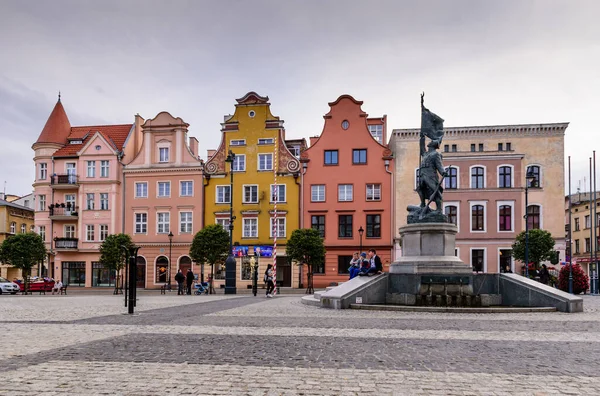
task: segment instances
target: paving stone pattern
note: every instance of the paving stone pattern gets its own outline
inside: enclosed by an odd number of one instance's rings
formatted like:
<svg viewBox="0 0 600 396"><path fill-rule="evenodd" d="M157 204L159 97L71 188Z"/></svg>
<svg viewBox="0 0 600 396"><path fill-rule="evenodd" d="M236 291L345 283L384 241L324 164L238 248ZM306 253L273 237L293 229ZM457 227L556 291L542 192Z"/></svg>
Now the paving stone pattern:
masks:
<svg viewBox="0 0 600 396"><path fill-rule="evenodd" d="M0 395L73 395L154 395L163 394L210 395L214 394L243 395L501 395L600 394L600 297L584 296L585 313L570 315L555 313L491 314L428 314L394 312L334 311L300 305L298 296L269 299L250 296L218 296L209 298L141 295L136 316L123 315L122 299L106 295L74 295L70 296L1 296L0 301L0 330L5 353L0 355Z"/></svg>

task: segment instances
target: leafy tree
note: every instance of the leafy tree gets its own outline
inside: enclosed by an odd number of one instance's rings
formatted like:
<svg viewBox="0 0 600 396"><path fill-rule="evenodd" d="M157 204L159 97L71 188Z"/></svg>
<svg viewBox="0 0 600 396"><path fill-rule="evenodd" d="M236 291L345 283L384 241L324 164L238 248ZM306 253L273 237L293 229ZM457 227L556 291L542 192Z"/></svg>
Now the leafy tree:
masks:
<svg viewBox="0 0 600 396"><path fill-rule="evenodd" d="M29 276L32 268L35 264L43 262L46 256L47 252L44 242L40 236L32 231L28 233L18 234L8 237L0 246L0 261L13 266L22 270L23 274L25 290L27 290Z"/></svg>
<svg viewBox="0 0 600 396"><path fill-rule="evenodd" d="M308 287L306 292L310 294L314 291L312 282L313 268L324 263L326 253L322 238L317 230L310 228L305 229L298 229L293 231L286 245L286 253L289 259L296 261L300 265L308 265Z"/></svg>
<svg viewBox="0 0 600 396"><path fill-rule="evenodd" d="M214 273L214 264L224 264L226 258L229 252L229 243L230 239L229 234L220 224L212 224L206 226L195 235L190 249L190 257L197 263L201 264L208 263L211 267L210 292L214 293L213 283Z"/></svg>
<svg viewBox="0 0 600 396"><path fill-rule="evenodd" d="M100 248L100 257L99 261L103 266L105 268L115 272L118 275L115 283L115 295L118 291L119 287L119 280L122 278L121 273L125 265L127 255L122 247L125 246L128 250L133 244L131 237L127 234L119 233L121 234L113 234L106 237Z"/></svg>
<svg viewBox="0 0 600 396"><path fill-rule="evenodd" d="M528 258L530 263L533 262L536 269L539 268L541 262L554 259L556 254L554 248L555 242L550 233L544 230L539 229L529 230L529 250ZM512 254L514 258L525 263L525 230L516 237L515 243L512 246Z"/></svg>

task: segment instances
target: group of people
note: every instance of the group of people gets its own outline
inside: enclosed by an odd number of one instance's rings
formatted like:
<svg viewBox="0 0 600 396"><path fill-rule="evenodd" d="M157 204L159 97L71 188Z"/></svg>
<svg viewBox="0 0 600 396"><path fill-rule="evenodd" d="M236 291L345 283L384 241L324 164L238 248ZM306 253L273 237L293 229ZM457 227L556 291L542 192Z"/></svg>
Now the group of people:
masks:
<svg viewBox="0 0 600 396"><path fill-rule="evenodd" d="M175 279L178 285L178 295L191 295L192 293L191 291L194 280L194 275L191 269L188 269L187 274L186 272L185 276L180 268L175 276ZM183 285L185 280L186 290L184 291Z"/></svg>
<svg viewBox="0 0 600 396"><path fill-rule="evenodd" d="M380 257L376 253L376 249L370 249L367 253L363 252L361 253L355 252L351 261L349 269L350 279L352 279L357 276L371 276L382 272L382 263Z"/></svg>

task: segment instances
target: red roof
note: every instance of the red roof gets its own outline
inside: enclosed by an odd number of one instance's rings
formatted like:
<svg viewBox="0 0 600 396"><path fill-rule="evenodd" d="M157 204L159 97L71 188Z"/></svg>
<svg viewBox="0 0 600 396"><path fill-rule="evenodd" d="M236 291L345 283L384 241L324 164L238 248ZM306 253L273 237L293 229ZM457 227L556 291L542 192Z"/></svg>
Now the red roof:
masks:
<svg viewBox="0 0 600 396"><path fill-rule="evenodd" d="M71 144L68 142L62 141L67 144L64 147L56 151L53 155L55 157L76 156L77 152L82 149L93 136L98 132L102 135L105 140L116 150L122 150L126 139L133 125L134 124L121 124L117 125L82 126L70 127L70 133L65 140L82 139L82 143L78 144Z"/></svg>
<svg viewBox="0 0 600 396"><path fill-rule="evenodd" d="M71 130L71 126L61 101L59 100L56 104L47 121L36 143L53 143L64 144Z"/></svg>

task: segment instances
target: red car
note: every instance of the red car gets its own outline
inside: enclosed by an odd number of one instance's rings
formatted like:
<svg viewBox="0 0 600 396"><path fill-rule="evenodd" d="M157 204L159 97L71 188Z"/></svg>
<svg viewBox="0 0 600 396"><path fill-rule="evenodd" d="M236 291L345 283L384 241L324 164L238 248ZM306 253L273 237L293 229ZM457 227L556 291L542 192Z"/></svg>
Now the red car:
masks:
<svg viewBox="0 0 600 396"><path fill-rule="evenodd" d="M50 291L52 291L55 282L53 281L35 281L29 283L30 289L31 292ZM25 286L23 282L19 282L20 292L24 292L24 288Z"/></svg>

